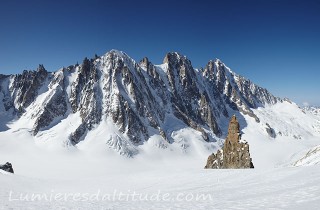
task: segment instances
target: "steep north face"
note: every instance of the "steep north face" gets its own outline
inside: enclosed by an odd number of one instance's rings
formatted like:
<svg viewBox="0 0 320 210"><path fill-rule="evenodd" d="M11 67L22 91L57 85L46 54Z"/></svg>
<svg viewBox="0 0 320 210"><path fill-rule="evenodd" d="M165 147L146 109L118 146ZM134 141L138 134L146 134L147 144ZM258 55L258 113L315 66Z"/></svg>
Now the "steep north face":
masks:
<svg viewBox="0 0 320 210"><path fill-rule="evenodd" d="M71 145L76 145L81 141L97 126L102 122L111 121L117 130L117 134L106 137L107 144L117 150L126 145L139 145L148 140L152 134L157 134L170 143L172 130L167 128L168 122L174 120L184 123L188 127L201 132L203 139L207 141L212 141L217 137L227 135L225 130L220 123L227 120L235 113L240 112L259 120L250 109L282 101L271 94L265 89L254 84L249 80L234 73L223 63L218 59L209 61L203 69L195 69L187 57L175 52L166 54L162 65L153 65L147 57L137 63L125 53L117 50L112 50L103 56L92 59L85 58L81 64L73 65L54 72L47 72L42 64L36 71L25 71L21 74L13 75L0 75L0 112L12 115L18 118L28 113L33 124L31 131L33 135L40 135L44 131L49 130L71 114L79 114L81 121L72 132L66 133L66 142ZM128 153L135 153L131 149Z"/></svg>

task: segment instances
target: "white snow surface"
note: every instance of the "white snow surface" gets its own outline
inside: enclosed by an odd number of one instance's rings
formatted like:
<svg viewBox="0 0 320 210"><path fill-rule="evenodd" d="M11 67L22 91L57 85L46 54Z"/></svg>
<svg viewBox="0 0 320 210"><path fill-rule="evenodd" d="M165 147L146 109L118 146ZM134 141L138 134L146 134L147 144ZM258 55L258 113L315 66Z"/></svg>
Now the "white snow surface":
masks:
<svg viewBox="0 0 320 210"><path fill-rule="evenodd" d="M109 138L126 140L125 134L117 133L110 120L103 121L90 132L83 141L75 147L68 145L64 134L82 122L79 115L71 114L60 122L34 136L30 134L32 116L24 115L17 121L11 121L0 133L0 165L10 161L14 167L15 175L0 170L0 209L167 209L318 209L320 201L320 141L319 116L304 112L294 103L285 101L252 111L261 119L259 123L247 115L243 115L245 120L241 121L242 139L249 143L251 156L255 169L239 170L216 170L204 169L208 155L220 148L218 142L206 142L201 138L201 133L179 124L172 125L170 118L166 122L166 129L172 129L171 137L174 141L170 144L157 135L153 135L144 145L134 146L129 142L117 141L128 144L124 147L113 141L109 145ZM129 149L138 154L131 157L122 156L115 150L117 147ZM275 132L277 137L271 138L266 131L266 122Z"/></svg>
<svg viewBox="0 0 320 210"><path fill-rule="evenodd" d="M295 163L294 165L298 166L305 165L312 165L319 164L320 162L320 145L311 149L307 152L305 156L304 156Z"/></svg>

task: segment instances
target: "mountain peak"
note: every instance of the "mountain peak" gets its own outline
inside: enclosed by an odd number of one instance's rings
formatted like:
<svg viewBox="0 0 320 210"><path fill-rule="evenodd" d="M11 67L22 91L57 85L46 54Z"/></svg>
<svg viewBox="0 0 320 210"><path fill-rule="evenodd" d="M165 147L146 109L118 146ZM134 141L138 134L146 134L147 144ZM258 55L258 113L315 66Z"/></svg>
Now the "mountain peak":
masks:
<svg viewBox="0 0 320 210"><path fill-rule="evenodd" d="M39 65L37 69L38 72L46 72L46 70L43 64L39 64Z"/></svg>
<svg viewBox="0 0 320 210"><path fill-rule="evenodd" d="M187 57L177 52L170 52L166 54L164 59L163 62L164 63L169 63L169 62L174 60L177 61L181 60L183 61L187 61L185 60L189 61Z"/></svg>
<svg viewBox="0 0 320 210"><path fill-rule="evenodd" d="M126 53L125 53L122 51L115 49L110 50L107 54L111 53L112 54L117 55L121 57L126 55L127 57Z"/></svg>
<svg viewBox="0 0 320 210"><path fill-rule="evenodd" d="M147 68L150 63L148 58L146 57L144 57L139 63L140 66L145 67Z"/></svg>
<svg viewBox="0 0 320 210"><path fill-rule="evenodd" d="M111 59L116 58L123 60L130 60L135 63L135 61L128 55L124 52L119 50L113 49L111 50L105 54L105 57L107 57L111 56L113 58Z"/></svg>

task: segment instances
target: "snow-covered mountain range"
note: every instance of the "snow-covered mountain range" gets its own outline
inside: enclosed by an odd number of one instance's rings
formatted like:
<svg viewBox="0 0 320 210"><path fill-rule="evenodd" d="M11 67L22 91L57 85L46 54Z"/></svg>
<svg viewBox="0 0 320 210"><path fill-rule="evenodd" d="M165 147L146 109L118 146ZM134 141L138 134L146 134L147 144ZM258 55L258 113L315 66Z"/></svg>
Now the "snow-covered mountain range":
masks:
<svg viewBox="0 0 320 210"><path fill-rule="evenodd" d="M145 57L138 63L123 52L114 49L102 56L91 59L85 58L80 65L72 65L54 72L47 72L42 64L36 71L25 71L21 74L13 75L0 75L0 113L1 121L0 126L1 132L12 133L22 132L30 134L34 140L40 144L48 142L75 148L102 147L108 148L126 156L132 156L141 152L146 144L151 144L161 148L170 148L175 145L185 152L196 142L211 151L221 146L227 131L227 123L233 114L237 115L244 133L250 143L254 137L249 136L249 132L245 133L246 129L253 129L255 134L261 134L263 139L278 139L282 137L297 140L320 135L320 122L318 116L302 110L291 101L273 96L269 91L253 83L249 80L235 73L218 59L210 60L204 68L195 69L187 57L175 52L166 54L162 64L156 66ZM255 152L253 148L253 161Z"/></svg>
<svg viewBox="0 0 320 210"><path fill-rule="evenodd" d="M318 209L319 204L320 138L320 113L318 108L301 108L293 102L273 96L271 93L232 71L218 59L210 61L203 69L195 69L187 58L177 53L168 53L161 65L154 65L146 57L138 63L122 52L113 50L102 56L84 60L81 65L72 65L54 72L47 72L41 64L36 71L25 71L21 74L13 75L0 75L0 164L11 162L15 173L13 175L0 169L0 209L62 209L200 209L302 209ZM255 168L251 170L215 170L203 169L209 154L222 147L227 133L229 119L234 115L238 118L242 139L250 144L250 155ZM148 200L144 196L167 195L168 199ZM143 199L131 199L131 193L141 194ZM59 195L66 195L65 200L51 199ZM121 194L128 196L126 200L112 195ZM207 197L202 200L197 200L198 195ZM34 195L39 197L32 201Z"/></svg>

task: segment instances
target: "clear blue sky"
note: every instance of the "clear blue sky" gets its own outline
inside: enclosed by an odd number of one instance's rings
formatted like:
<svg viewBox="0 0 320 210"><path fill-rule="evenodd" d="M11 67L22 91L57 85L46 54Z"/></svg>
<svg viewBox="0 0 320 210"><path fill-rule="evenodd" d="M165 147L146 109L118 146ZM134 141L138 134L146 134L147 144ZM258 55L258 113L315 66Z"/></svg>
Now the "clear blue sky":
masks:
<svg viewBox="0 0 320 210"><path fill-rule="evenodd" d="M114 0L110 1L94 0L57 0L53 1L35 0L9 0L1 1L0 12L0 74L12 74L19 73L26 69L34 69L41 63L50 71L82 61L84 57L93 57L94 53L101 55L112 49L118 49L124 51L138 61L146 55L155 64L161 63L165 54L170 51L177 51L189 57L192 61L194 67L205 66L209 59L219 58L224 62L234 71L250 79L254 82L268 89L274 94L281 97L288 97L300 104L306 102L320 106L320 0L226 0L210 1L192 0L178 1L170 0L146 1Z"/></svg>

